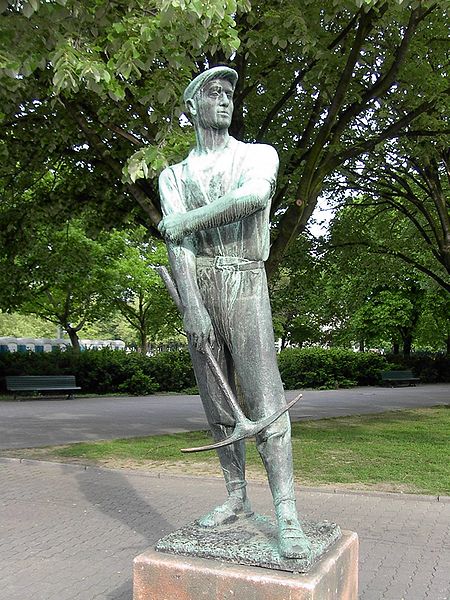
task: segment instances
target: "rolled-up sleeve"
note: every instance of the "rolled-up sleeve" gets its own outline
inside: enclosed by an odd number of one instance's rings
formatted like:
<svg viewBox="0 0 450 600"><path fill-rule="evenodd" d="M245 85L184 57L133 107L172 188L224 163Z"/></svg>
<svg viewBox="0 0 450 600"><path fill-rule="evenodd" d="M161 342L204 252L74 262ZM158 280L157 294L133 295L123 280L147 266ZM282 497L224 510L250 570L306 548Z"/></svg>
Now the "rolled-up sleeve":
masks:
<svg viewBox="0 0 450 600"><path fill-rule="evenodd" d="M183 203L181 195L177 184L175 175L173 171L173 167L168 167L162 171L159 177L159 192L161 200L161 209L164 217L170 214L177 213L183 213L187 211Z"/></svg>
<svg viewBox="0 0 450 600"><path fill-rule="evenodd" d="M279 160L277 152L272 146L261 144L253 144L248 147L252 150L248 152L239 183L239 186L253 180L261 180L268 181L270 185L270 197L272 197L275 191L279 164Z"/></svg>

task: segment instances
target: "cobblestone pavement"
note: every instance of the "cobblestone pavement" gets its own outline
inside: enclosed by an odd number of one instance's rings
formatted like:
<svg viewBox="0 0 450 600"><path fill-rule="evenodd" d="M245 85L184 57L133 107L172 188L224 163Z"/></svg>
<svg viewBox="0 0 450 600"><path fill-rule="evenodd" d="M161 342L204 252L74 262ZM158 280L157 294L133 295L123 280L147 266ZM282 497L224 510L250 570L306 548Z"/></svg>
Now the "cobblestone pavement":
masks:
<svg viewBox="0 0 450 600"><path fill-rule="evenodd" d="M133 558L163 535L199 516L222 498L223 485L220 479L160 476L122 470L97 469L43 462L0 459L0 600L130 600L132 593L131 567ZM300 512L307 518L318 520L328 519L339 523L342 528L357 531L360 538L360 600L449 600L450 592L450 499L396 494L361 493L300 489L298 495ZM267 486L254 483L249 486L255 510L270 513L271 503Z"/></svg>

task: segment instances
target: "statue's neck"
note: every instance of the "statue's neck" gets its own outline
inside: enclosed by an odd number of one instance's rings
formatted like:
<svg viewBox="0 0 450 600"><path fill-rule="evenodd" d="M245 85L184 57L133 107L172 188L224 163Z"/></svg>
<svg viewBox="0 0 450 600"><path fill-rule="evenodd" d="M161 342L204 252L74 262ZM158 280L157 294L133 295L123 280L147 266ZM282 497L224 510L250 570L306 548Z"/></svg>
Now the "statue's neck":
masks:
<svg viewBox="0 0 450 600"><path fill-rule="evenodd" d="M229 142L230 138L228 130L204 129L198 126L196 129L196 136L197 140L196 151L197 154L206 154L214 152L218 152L226 148Z"/></svg>

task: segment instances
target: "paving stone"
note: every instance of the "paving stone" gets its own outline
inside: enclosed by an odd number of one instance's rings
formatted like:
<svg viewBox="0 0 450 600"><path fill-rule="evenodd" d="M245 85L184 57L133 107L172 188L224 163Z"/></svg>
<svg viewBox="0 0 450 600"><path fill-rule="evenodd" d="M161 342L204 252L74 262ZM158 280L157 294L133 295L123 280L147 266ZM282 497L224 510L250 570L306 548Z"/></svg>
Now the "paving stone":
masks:
<svg viewBox="0 0 450 600"><path fill-rule="evenodd" d="M194 478L147 474L121 470L65 468L57 464L3 460L0 467L0 600L131 600L132 559L161 537L198 517L224 496L223 482L217 478ZM299 489L296 495L305 518L313 520L327 519L336 522L344 529L357 531L360 539L360 600L449 600L450 578L449 558L450 550L450 501L439 502L433 497L387 494L362 494L305 489ZM274 514L267 485L253 483L249 487L255 511Z"/></svg>

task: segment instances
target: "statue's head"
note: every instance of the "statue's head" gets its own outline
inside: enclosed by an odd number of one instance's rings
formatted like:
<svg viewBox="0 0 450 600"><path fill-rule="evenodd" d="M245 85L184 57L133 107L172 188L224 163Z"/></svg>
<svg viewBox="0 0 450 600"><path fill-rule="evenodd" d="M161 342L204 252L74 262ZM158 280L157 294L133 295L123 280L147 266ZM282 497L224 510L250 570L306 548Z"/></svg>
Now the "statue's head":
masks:
<svg viewBox="0 0 450 600"><path fill-rule="evenodd" d="M228 129L231 123L233 108L233 95L238 76L237 71L225 66L219 66L210 69L202 73L194 79L190 83L185 90L184 95L184 99L188 113L194 124L205 129L211 128L219 130Z"/></svg>

